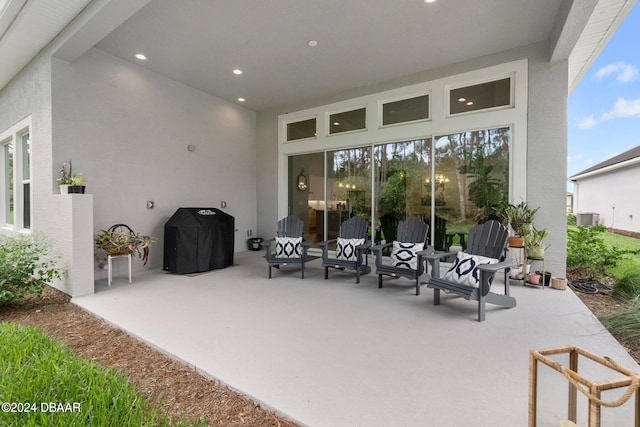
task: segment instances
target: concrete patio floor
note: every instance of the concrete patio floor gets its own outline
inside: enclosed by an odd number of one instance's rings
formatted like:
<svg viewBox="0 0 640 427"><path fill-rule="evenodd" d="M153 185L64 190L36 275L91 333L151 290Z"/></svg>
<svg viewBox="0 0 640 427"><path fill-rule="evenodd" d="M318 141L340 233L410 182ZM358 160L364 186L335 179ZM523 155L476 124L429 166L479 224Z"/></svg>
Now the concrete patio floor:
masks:
<svg viewBox="0 0 640 427"><path fill-rule="evenodd" d="M357 285L353 273L332 270L325 282L319 259L308 263L304 281L295 267L274 271L274 279L267 279L267 265L260 252L243 252L235 254L235 266L191 277L152 270L136 276L129 285L124 267L109 288L105 280L97 281L95 295L73 298L72 302L189 365L291 419L310 426L526 426L528 421L529 351L573 344L601 356L607 356L638 373L640 368L569 288L565 291L511 285L511 293L517 300L517 308L505 309L488 305L485 323L476 322L477 303L444 294L441 306L432 306L432 290L422 286L422 294L416 297L413 282L405 279L385 279L385 287L378 290L376 274L365 275ZM552 387L541 393L541 407L566 412L566 406L559 404L554 391L566 396L566 380L550 369L546 374ZM633 425L633 407L629 403L615 410L606 410L610 420L601 425ZM537 425L556 425L562 416L542 409L554 423ZM504 288L499 277L492 287L496 292Z"/></svg>

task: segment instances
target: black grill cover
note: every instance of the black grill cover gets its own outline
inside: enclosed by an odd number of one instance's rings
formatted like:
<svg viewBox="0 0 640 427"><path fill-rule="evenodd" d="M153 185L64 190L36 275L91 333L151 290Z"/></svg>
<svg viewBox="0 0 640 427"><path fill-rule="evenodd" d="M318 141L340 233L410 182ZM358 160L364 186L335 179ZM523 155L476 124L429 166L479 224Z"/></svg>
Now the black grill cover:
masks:
<svg viewBox="0 0 640 427"><path fill-rule="evenodd" d="M172 273L185 274L202 272L225 267L233 265L235 218L216 208L179 208L165 225L164 240L164 258L163 269Z"/></svg>

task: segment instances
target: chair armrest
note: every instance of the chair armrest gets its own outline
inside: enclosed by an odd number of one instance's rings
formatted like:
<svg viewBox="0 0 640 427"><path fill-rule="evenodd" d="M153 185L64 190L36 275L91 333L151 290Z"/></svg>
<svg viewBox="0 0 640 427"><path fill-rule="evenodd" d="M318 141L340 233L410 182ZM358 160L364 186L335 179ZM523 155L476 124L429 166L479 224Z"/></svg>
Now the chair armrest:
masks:
<svg viewBox="0 0 640 427"><path fill-rule="evenodd" d="M427 246L426 248L421 251L416 252L417 255L421 257L425 258L436 253L435 252L434 246Z"/></svg>
<svg viewBox="0 0 640 427"><path fill-rule="evenodd" d="M496 264L482 264L477 266L478 270L489 272L496 272L502 269L510 269L511 266L513 266L514 260L510 258L508 258Z"/></svg>
<svg viewBox="0 0 640 427"><path fill-rule="evenodd" d="M370 248L372 244L371 241L365 241L363 244L356 246L356 250L364 250Z"/></svg>

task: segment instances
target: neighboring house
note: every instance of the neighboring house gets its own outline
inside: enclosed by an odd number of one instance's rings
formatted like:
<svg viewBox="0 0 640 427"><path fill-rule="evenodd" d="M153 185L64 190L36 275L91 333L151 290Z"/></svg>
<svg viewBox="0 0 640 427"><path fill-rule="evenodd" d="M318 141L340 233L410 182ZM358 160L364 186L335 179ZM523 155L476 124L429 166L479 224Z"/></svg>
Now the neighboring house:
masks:
<svg viewBox="0 0 640 427"><path fill-rule="evenodd" d="M584 220L578 225L591 225L589 220L593 217L593 223L600 223L607 227L634 232L640 232L640 194L632 189L636 183L640 181L640 145L578 173L569 178L574 184L574 211L579 219Z"/></svg>
<svg viewBox="0 0 640 427"><path fill-rule="evenodd" d="M574 194L570 192L567 192L567 197L566 210L568 214L575 212L573 211L574 199Z"/></svg>
<svg viewBox="0 0 640 427"><path fill-rule="evenodd" d="M371 2L364 0L303 2L231 0L184 2L165 0L10 0L0 3L0 193L0 223L3 231L38 231L50 235L63 256L70 275L56 286L73 296L94 292L94 279L106 276L93 259L92 235L100 229L120 222L161 239L151 250L147 269L162 267L163 225L178 207L225 207L236 220L235 251L245 250L247 235L272 237L277 220L291 211L303 217L315 240L332 233L345 212L361 212L376 224L383 213L401 206L398 215L443 215L469 223L486 213L488 202L503 193L516 203L523 199L539 209L536 224L551 231L547 265L557 276L565 273L567 98L634 5L636 0L555 0L435 1ZM62 162L69 160L87 177L87 195L59 195L56 182ZM490 169L499 175L487 177L488 195L478 183L478 171ZM392 185L403 190L401 205L392 197ZM416 160L414 169L402 171L396 166ZM244 69L244 75L233 75L233 68ZM148 60L133 58L143 50Z"/></svg>

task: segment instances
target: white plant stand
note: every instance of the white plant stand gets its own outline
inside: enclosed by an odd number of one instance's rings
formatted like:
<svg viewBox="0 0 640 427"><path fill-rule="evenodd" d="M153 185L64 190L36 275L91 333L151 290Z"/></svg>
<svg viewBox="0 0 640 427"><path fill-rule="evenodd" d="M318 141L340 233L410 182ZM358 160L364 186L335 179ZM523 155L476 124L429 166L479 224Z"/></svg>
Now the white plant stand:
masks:
<svg viewBox="0 0 640 427"><path fill-rule="evenodd" d="M107 258L108 260L108 286L111 286L112 280L112 260L115 258L120 258L127 257L128 259L128 275L129 283L133 282L132 281L132 255L130 254L113 255L109 254Z"/></svg>

